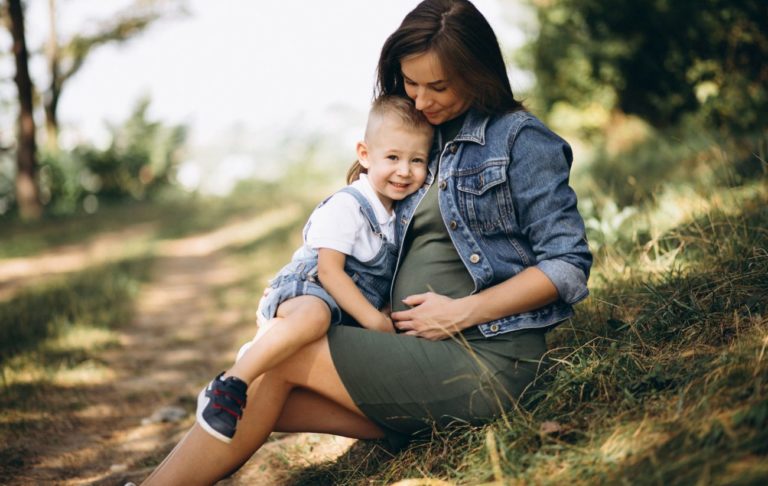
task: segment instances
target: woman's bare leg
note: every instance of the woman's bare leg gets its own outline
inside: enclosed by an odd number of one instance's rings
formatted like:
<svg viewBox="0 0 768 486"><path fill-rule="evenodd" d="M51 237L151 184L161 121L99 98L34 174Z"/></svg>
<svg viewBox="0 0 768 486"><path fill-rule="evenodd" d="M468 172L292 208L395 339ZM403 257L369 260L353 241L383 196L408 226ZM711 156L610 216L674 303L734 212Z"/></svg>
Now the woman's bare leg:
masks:
<svg viewBox="0 0 768 486"><path fill-rule="evenodd" d="M282 413L275 425L274 432L310 432L330 434L360 439L379 439L384 437L383 431L374 423L367 418L352 411L315 392L301 388L294 388L290 394L283 408Z"/></svg>
<svg viewBox="0 0 768 486"><path fill-rule="evenodd" d="M149 477L144 484L151 485L205 485L212 484L240 467L263 443L276 426L278 419L282 417L284 427L290 427L295 430L297 425L306 425L308 429L315 431L327 431L322 415L312 413L319 419L316 423L309 423L310 417L299 418L301 403L286 405L289 397L296 388L306 389L363 419L363 421L337 411L334 427L340 434L352 437L370 438L375 425L366 418L354 403L343 385L333 364L327 339L323 337L301 349L255 381L249 389L247 406L237 433L229 445L214 438L195 425L163 462ZM308 402L307 394L299 394L297 400ZM310 396L308 401L318 404L317 400Z"/></svg>
<svg viewBox="0 0 768 486"><path fill-rule="evenodd" d="M235 376L249 384L259 376L293 354L302 347L318 339L327 333L331 316L330 311L326 303L318 297L303 295L288 300L280 304L277 309L277 315L270 323L266 332L257 336L250 347L240 359L225 373L225 377Z"/></svg>

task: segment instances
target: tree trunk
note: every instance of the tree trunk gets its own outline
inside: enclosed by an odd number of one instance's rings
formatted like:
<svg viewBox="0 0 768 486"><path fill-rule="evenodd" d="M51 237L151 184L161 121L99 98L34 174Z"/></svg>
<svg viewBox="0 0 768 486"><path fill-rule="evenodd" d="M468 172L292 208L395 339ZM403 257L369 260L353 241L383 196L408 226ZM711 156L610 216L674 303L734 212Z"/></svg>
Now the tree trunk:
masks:
<svg viewBox="0 0 768 486"><path fill-rule="evenodd" d="M49 96L45 99L46 131L46 148L51 153L57 153L59 149L58 138L59 128L57 114L58 96L59 92L49 93Z"/></svg>
<svg viewBox="0 0 768 486"><path fill-rule="evenodd" d="M18 89L19 105L19 117L17 159L16 192L17 203L19 207L20 216L26 220L39 218L42 212L36 180L37 168L35 134L35 124L33 116L32 90L32 83L28 69L28 52L26 46L24 28L24 15L20 0L8 0L8 10L13 40L13 49L16 65L16 74L14 78Z"/></svg>
<svg viewBox="0 0 768 486"><path fill-rule="evenodd" d="M59 128L57 110L60 94L60 53L57 29L56 14L57 16L56 0L49 0L49 37L47 49L47 54L50 79L50 83L48 91L44 97L44 103L46 123L46 146L49 151L53 153L59 152L58 138Z"/></svg>

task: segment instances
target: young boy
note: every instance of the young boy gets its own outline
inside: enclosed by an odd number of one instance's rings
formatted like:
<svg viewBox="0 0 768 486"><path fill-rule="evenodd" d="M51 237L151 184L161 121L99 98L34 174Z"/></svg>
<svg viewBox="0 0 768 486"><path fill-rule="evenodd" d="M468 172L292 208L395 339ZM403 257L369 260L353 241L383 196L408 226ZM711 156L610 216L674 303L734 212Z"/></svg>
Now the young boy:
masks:
<svg viewBox="0 0 768 486"><path fill-rule="evenodd" d="M294 254L291 261L270 282L270 291L259 303L260 330L253 341L244 347L232 368L213 379L198 396L197 422L211 435L227 443L231 441L246 404L246 390L252 381L307 344L323 336L331 324L338 324L351 318L365 328L382 332L394 332L392 321L381 309L387 304L398 251L394 237L394 204L419 189L426 178L433 128L408 98L387 95L376 100L370 110L364 141L357 143L357 160L348 173L348 185L321 203L312 214L304 229L304 243Z"/></svg>

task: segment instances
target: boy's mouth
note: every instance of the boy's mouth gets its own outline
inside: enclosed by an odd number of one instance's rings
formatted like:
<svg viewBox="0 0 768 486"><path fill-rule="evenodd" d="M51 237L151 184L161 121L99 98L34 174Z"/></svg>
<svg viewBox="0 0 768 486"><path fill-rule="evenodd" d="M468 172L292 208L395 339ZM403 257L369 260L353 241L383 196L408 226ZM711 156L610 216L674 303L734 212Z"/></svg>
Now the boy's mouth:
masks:
<svg viewBox="0 0 768 486"><path fill-rule="evenodd" d="M404 189L408 188L410 184L408 183L404 183L390 182L393 186L399 189Z"/></svg>

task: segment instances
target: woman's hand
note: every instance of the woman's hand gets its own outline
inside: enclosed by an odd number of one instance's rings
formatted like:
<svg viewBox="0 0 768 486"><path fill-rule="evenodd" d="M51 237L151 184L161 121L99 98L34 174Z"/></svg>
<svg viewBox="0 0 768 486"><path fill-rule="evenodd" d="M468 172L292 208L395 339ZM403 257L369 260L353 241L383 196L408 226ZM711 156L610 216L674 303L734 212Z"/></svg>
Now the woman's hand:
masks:
<svg viewBox="0 0 768 486"><path fill-rule="evenodd" d="M406 334L432 340L440 340L445 339L472 325L469 321L469 309L462 305L461 300L451 298L431 292L412 295L402 301L412 309L392 313L392 318L395 323L395 327Z"/></svg>

